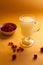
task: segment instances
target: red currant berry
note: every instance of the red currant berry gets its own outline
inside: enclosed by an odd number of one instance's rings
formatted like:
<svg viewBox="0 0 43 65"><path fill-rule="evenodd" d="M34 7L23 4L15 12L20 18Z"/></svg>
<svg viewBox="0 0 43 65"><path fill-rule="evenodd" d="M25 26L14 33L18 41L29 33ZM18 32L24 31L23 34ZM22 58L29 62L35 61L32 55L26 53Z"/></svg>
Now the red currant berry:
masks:
<svg viewBox="0 0 43 65"><path fill-rule="evenodd" d="M40 49L40 53L41 51L43 54L43 47L41 47Z"/></svg>
<svg viewBox="0 0 43 65"><path fill-rule="evenodd" d="M19 50L21 49L17 49L17 52L21 51Z"/></svg>
<svg viewBox="0 0 43 65"><path fill-rule="evenodd" d="M12 55L12 60L13 62L16 58L16 54Z"/></svg>
<svg viewBox="0 0 43 65"><path fill-rule="evenodd" d="M37 54L34 54L34 58L32 59L36 60L37 58Z"/></svg>

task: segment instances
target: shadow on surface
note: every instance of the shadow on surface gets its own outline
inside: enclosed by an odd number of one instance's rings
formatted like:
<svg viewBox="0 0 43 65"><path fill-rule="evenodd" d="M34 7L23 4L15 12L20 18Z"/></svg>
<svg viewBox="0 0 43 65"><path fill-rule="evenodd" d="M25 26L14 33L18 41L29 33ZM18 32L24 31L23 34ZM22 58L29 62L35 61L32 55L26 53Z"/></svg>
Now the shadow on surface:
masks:
<svg viewBox="0 0 43 65"><path fill-rule="evenodd" d="M0 39L6 39L10 38L13 34L11 35L5 35L1 33L0 34Z"/></svg>

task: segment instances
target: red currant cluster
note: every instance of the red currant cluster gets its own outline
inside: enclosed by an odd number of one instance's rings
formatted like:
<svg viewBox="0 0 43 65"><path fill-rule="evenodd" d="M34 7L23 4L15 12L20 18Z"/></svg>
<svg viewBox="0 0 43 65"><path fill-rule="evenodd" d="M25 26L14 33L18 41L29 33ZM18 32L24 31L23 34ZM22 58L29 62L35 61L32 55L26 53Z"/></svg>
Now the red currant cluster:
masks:
<svg viewBox="0 0 43 65"><path fill-rule="evenodd" d="M17 45L14 45L13 42L9 42L8 46L11 46L12 51L13 49L13 53L16 52L23 52L24 50L24 48L20 47L18 49ZM16 58L16 54L13 54L12 56L12 60L15 60Z"/></svg>
<svg viewBox="0 0 43 65"><path fill-rule="evenodd" d="M2 26L1 30L6 32L10 32L16 29L16 25L11 23L6 23L6 24Z"/></svg>
<svg viewBox="0 0 43 65"><path fill-rule="evenodd" d="M9 42L8 45L9 46L11 46L12 51L13 49L13 53L16 52L23 52L24 50L25 49L20 46L18 49L18 46L13 44L13 42ZM16 54L13 54L12 56L12 60L15 60L16 58ZM36 60L38 56L36 55L38 54L34 54L33 59ZM41 53L43 53L43 47L41 47L40 50Z"/></svg>

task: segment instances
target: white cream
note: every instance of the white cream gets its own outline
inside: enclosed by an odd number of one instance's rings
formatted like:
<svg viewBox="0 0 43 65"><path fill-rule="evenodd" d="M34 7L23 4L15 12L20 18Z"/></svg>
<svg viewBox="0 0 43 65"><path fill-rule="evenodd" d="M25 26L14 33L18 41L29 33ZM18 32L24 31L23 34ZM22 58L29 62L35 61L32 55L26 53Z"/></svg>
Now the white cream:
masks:
<svg viewBox="0 0 43 65"><path fill-rule="evenodd" d="M21 28L23 35L29 38L31 35L33 31L33 25L35 20L33 18L29 17L20 17Z"/></svg>

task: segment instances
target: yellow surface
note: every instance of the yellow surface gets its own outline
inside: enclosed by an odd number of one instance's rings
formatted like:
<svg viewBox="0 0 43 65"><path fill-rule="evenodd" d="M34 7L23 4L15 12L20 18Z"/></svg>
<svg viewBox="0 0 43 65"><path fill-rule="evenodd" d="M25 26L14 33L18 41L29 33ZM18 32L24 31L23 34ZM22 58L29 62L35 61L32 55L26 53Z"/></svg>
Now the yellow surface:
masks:
<svg viewBox="0 0 43 65"><path fill-rule="evenodd" d="M12 56L12 54L13 54L11 49L8 45L8 42L11 41L12 41L19 46L20 44L21 39L22 37L20 25L19 21L19 17L21 14L18 15L18 14L14 15L10 15L12 16L4 15L6 16L2 15L0 18L0 25L4 23L9 22L9 21L15 23L17 26L17 28L15 32L12 36L8 37L10 36L4 36L0 34L0 65L43 65L43 54L40 53L40 48L43 47L43 14L25 14L23 15L33 16L31 17L36 17L36 19L40 22L41 26L39 31L34 33L33 32L32 39L34 39L34 43L32 47L26 48L25 49L23 53L16 53L17 55L17 57L15 61L13 61L11 60ZM34 61L33 58L33 56L36 52L38 56L37 60Z"/></svg>
<svg viewBox="0 0 43 65"><path fill-rule="evenodd" d="M26 12L33 11L39 11L37 10L41 11L39 10L43 11L43 0L0 0L0 12L4 12L2 13L8 12L6 13L10 12L8 13L13 12L11 13L17 12L15 13L20 12L24 12L28 11Z"/></svg>

